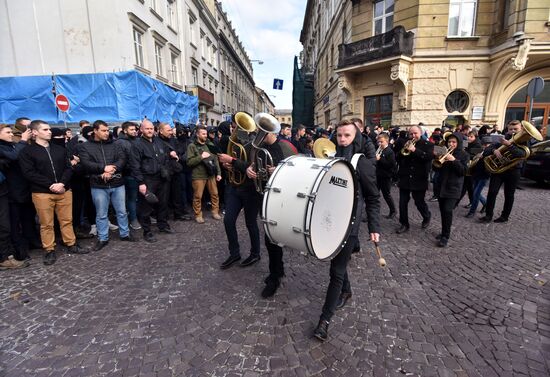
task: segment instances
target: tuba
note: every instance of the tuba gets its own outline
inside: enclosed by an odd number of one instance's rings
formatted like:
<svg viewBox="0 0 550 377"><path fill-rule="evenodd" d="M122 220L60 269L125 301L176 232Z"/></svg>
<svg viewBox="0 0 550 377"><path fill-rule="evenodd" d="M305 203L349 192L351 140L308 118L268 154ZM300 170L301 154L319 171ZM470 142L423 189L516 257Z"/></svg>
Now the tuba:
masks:
<svg viewBox="0 0 550 377"><path fill-rule="evenodd" d="M501 145L497 150L501 153L502 157L498 158L494 155L487 156L484 161L487 171L493 174L499 174L505 172L530 156L530 151L529 147L525 145L521 145L533 138L539 141L543 141L543 137L537 129L530 123L526 121L522 121L522 130L512 136L510 142L519 148L523 149L525 152L525 157L515 157L511 154L509 146Z"/></svg>
<svg viewBox="0 0 550 377"><path fill-rule="evenodd" d="M411 152L409 149L410 146L414 146L416 144L417 140L415 139L412 139L408 140L400 151L403 156L409 156Z"/></svg>
<svg viewBox="0 0 550 377"><path fill-rule="evenodd" d="M237 112L234 117L237 127L230 136L227 150L227 154L231 157L245 161L247 161L247 154L243 145L239 141L238 134L241 130L249 133L255 131L256 125L252 116L244 112ZM246 178L246 176L234 169L228 170L228 180L234 185L238 186L243 184Z"/></svg>
<svg viewBox="0 0 550 377"><path fill-rule="evenodd" d="M257 113L254 119L257 126L257 133L252 143L251 161L254 165L254 168L257 176L254 181L257 192L263 193L265 184L266 184L269 178L268 167L275 165L272 157L268 150L262 147L265 137L270 133L279 133L281 127L280 124L275 117L267 113Z"/></svg>
<svg viewBox="0 0 550 377"><path fill-rule="evenodd" d="M317 158L325 159L334 157L336 153L336 146L333 142L328 139L323 138L319 138L314 142L313 149L314 156Z"/></svg>

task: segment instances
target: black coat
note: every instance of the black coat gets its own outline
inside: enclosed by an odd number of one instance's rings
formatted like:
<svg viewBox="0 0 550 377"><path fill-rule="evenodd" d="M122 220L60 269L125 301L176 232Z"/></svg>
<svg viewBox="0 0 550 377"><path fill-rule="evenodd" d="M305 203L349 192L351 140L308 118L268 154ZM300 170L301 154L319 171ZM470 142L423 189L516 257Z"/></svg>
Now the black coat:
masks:
<svg viewBox="0 0 550 377"><path fill-rule="evenodd" d="M70 180L72 175L72 171L68 157L67 150L64 148L54 144L49 144L50 151L48 152L46 148L38 144L34 143L25 147L21 152L19 156L19 163L24 176L30 183L32 193L52 193L49 188L53 183L63 183L67 191L69 188Z"/></svg>
<svg viewBox="0 0 550 377"><path fill-rule="evenodd" d="M155 176L159 179L161 176L161 167L167 167L169 149L156 137L153 137L152 141L149 141L142 137L140 137L132 144L130 162L131 175L137 180L138 184L143 184L146 176Z"/></svg>
<svg viewBox="0 0 550 377"><path fill-rule="evenodd" d="M415 145L416 150L407 156L403 156L400 152L397 156L397 160L399 164L398 176L399 178L399 187L406 190L420 191L421 190L427 190L429 174L433 158L434 145L431 142L421 139Z"/></svg>
<svg viewBox="0 0 550 377"><path fill-rule="evenodd" d="M380 159L376 163L376 173L377 177L384 178L389 178L393 177L397 169L397 164L395 154L390 146L387 146L382 152Z"/></svg>
<svg viewBox="0 0 550 377"><path fill-rule="evenodd" d="M129 138L124 132L120 132L118 139L113 143L121 148L125 156L126 164L123 170L124 175L130 175L130 164L129 164L131 152L132 143L137 139L133 139Z"/></svg>
<svg viewBox="0 0 550 377"><path fill-rule="evenodd" d="M439 198L443 198L460 199L462 193L462 189L464 181L464 176L466 172L468 163L470 159L469 154L462 149L462 138L458 138L458 147L454 150L452 154L455 158L455 161L446 161L441 165L439 178L440 188Z"/></svg>
<svg viewBox="0 0 550 377"><path fill-rule="evenodd" d="M94 188L114 188L124 185L124 181L122 173L126 164L126 158L124 152L120 146L114 143L112 138L104 142L93 140L82 144L80 148L80 162L83 166L86 172L90 177L90 186ZM109 181L105 182L101 177L107 164L116 166L116 171L114 176Z"/></svg>
<svg viewBox="0 0 550 377"><path fill-rule="evenodd" d="M7 181L7 186L9 194L9 198L10 202L21 203L25 203L31 201L31 196L30 185L23 175L18 161L21 151L28 145L27 142L10 143L0 140L0 158L5 159L6 161L6 167L3 171Z"/></svg>

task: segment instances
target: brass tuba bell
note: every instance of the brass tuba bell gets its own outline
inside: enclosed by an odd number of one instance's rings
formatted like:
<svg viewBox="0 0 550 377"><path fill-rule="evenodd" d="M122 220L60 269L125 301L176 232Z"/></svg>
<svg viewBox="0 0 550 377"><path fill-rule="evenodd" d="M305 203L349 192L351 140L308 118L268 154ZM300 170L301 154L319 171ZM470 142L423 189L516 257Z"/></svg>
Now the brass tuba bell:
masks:
<svg viewBox="0 0 550 377"><path fill-rule="evenodd" d="M234 117L235 122L237 126L230 136L227 150L227 154L232 157L240 160L247 161L247 154L243 145L239 142L238 133L242 131L250 133L256 130L256 125L252 116L244 112L237 112ZM238 186L243 184L246 178L245 175L233 169L228 171L228 180L234 185Z"/></svg>
<svg viewBox="0 0 550 377"><path fill-rule="evenodd" d="M278 134L281 128L280 124L275 117L267 113L257 113L254 119L258 130L257 134L252 142L251 162L254 164L254 168L257 176L254 182L258 193L263 193L265 184L266 184L269 178L268 167L274 165L273 158L267 149L263 148L263 143L266 136L270 133Z"/></svg>

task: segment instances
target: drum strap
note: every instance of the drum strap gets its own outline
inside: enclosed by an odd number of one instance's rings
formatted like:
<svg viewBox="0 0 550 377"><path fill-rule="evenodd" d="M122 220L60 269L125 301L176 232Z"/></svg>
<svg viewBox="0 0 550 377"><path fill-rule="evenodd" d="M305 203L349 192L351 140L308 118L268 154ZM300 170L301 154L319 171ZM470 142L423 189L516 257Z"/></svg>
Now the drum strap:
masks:
<svg viewBox="0 0 550 377"><path fill-rule="evenodd" d="M351 163L354 169L357 170L357 166L359 159L364 155L361 153L358 153L354 154L351 160Z"/></svg>

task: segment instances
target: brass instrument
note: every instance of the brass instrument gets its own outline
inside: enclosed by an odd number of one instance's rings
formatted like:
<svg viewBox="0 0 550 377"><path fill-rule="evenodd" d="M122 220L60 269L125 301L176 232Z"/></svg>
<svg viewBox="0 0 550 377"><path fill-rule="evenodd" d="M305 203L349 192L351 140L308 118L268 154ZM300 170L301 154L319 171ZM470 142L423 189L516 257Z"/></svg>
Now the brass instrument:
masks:
<svg viewBox="0 0 550 377"><path fill-rule="evenodd" d="M375 157L380 158L382 156L383 148L380 146L379 146L375 153Z"/></svg>
<svg viewBox="0 0 550 377"><path fill-rule="evenodd" d="M474 156L473 158L468 161L466 174L467 176L471 176L473 173L475 167L483 157L483 151Z"/></svg>
<svg viewBox="0 0 550 377"><path fill-rule="evenodd" d="M254 164L254 169L256 173L256 178L254 181L257 192L263 193L265 184L266 184L269 178L268 167L274 165L273 159L268 150L262 147L265 137L270 133L279 133L281 127L280 124L275 117L267 113L257 113L254 119L258 130L257 134L252 142L251 162Z"/></svg>
<svg viewBox="0 0 550 377"><path fill-rule="evenodd" d="M403 156L409 156L411 152L409 149L410 146L414 146L416 144L417 140L415 139L411 139L407 141L403 147L400 152Z"/></svg>
<svg viewBox="0 0 550 377"><path fill-rule="evenodd" d="M525 145L521 145L533 138L539 141L543 141L543 137L537 129L530 123L526 121L522 121L522 130L512 136L512 137L509 141L517 147L523 149L525 152L525 156L515 158L511 155L509 146L502 145L497 149L503 157L499 158L494 155L487 156L484 161L487 171L493 174L499 174L504 172L515 166L523 160L527 159L531 154L529 147Z"/></svg>
<svg viewBox="0 0 550 377"><path fill-rule="evenodd" d="M443 164L446 160L447 156L451 155L455 148L450 148L448 149L444 147L442 147L445 151L444 153L440 155L441 156L433 160L433 166L437 168L441 168Z"/></svg>
<svg viewBox="0 0 550 377"><path fill-rule="evenodd" d="M453 133L452 131L448 131L444 133L440 142L439 143L440 146L445 146L447 139L449 136L453 135Z"/></svg>
<svg viewBox="0 0 550 377"><path fill-rule="evenodd" d="M317 158L325 159L334 157L336 153L336 145L328 139L323 138L319 138L314 142L313 149L314 156Z"/></svg>
<svg viewBox="0 0 550 377"><path fill-rule="evenodd" d="M234 117L237 127L230 136L227 150L227 154L231 157L245 161L247 161L247 154L243 145L239 142L238 133L242 131L250 133L256 130L256 124L251 116L244 112L237 112ZM239 172L234 169L228 170L228 180L234 185L238 186L243 184L247 176Z"/></svg>

